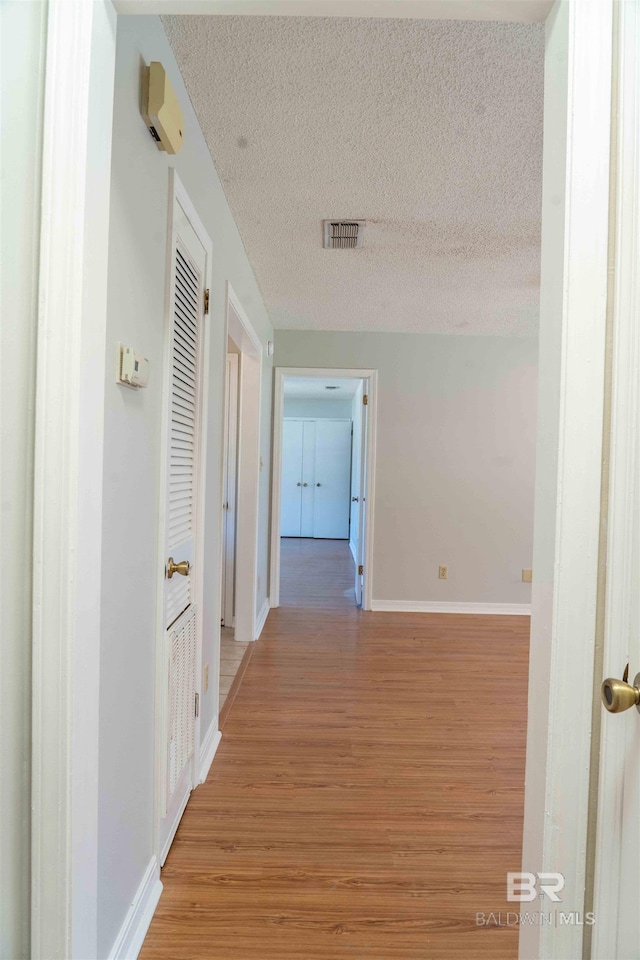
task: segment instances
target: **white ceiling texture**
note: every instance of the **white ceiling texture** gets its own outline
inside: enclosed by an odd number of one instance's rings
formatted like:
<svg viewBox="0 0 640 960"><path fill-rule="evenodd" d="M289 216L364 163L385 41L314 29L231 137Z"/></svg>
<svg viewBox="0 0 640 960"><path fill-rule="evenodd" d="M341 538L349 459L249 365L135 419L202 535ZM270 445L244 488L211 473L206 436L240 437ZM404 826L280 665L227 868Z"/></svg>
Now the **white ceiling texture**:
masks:
<svg viewBox="0 0 640 960"><path fill-rule="evenodd" d="M536 335L538 317L540 244L544 30L543 24L430 20L305 17L166 16L164 24L275 328L347 331L393 331L466 334ZM351 250L324 250L322 244L322 220L326 218L366 220L363 247Z"/></svg>

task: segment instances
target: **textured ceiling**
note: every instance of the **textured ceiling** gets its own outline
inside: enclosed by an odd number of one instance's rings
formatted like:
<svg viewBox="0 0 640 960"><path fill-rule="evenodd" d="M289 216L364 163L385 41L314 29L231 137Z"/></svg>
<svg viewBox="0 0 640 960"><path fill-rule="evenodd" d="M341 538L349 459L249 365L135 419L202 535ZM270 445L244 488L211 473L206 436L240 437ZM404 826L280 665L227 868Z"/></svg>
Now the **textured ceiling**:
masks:
<svg viewBox="0 0 640 960"><path fill-rule="evenodd" d="M352 399L362 381L358 379L339 378L335 379L324 379L305 377L284 377L284 394L286 398L307 399L340 400ZM326 390L327 386L339 387L335 390Z"/></svg>
<svg viewBox="0 0 640 960"><path fill-rule="evenodd" d="M544 28L541 24L329 18L229 17L170 16L162 19L275 327L293 329L535 335L537 328L539 284ZM322 218L366 219L363 248L343 251L322 249Z"/></svg>

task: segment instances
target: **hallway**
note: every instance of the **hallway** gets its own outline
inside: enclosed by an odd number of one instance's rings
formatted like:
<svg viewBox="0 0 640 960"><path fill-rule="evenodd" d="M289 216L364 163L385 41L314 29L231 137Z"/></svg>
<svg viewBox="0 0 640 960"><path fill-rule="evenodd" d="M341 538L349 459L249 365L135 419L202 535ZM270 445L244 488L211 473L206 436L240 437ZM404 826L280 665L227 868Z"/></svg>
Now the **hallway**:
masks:
<svg viewBox="0 0 640 960"><path fill-rule="evenodd" d="M346 597L353 579L345 556L334 567L329 542L318 542L311 577L300 560L312 544L283 542L282 557L284 604L270 613L229 716L208 781L193 793L162 874L164 890L142 951L142 960L189 958L223 960L506 960L517 956L518 928L476 925L476 913L503 912L518 905L505 903L506 871L520 870L527 684L529 618L508 617L363 613ZM293 603L296 577L308 592ZM327 597L329 578L339 594L333 605Z"/></svg>

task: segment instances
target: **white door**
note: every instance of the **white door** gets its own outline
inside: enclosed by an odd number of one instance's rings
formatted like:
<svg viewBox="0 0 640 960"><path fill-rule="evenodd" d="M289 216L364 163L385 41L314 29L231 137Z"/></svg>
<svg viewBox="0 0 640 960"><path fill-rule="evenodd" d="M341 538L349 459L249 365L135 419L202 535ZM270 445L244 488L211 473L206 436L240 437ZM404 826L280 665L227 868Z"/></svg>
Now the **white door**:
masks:
<svg viewBox="0 0 640 960"><path fill-rule="evenodd" d="M363 385L361 382L353 399L352 424L352 454L350 523L350 546L354 561L357 561L360 524L360 499L361 465L362 423L362 405Z"/></svg>
<svg viewBox="0 0 640 960"><path fill-rule="evenodd" d="M281 537L301 537L302 482L303 422L294 420L283 420L282 456L281 505Z"/></svg>
<svg viewBox="0 0 640 960"><path fill-rule="evenodd" d="M349 539L350 492L351 488L351 421L317 420L315 426L315 470L313 475L314 493L313 520L313 538Z"/></svg>
<svg viewBox="0 0 640 960"><path fill-rule="evenodd" d="M168 432L166 479L164 602L164 665L169 702L165 704L166 749L164 785L164 808L160 824L160 848L162 862L166 856L194 782L193 771L196 719L196 653L200 611L197 607L194 586L198 572L195 567L198 509L198 475L201 421L202 357L201 351L207 252L177 201L174 207L170 293Z"/></svg>
<svg viewBox="0 0 640 960"><path fill-rule="evenodd" d="M315 421L303 421L302 448L302 476L301 501L300 536L306 538L312 538L316 535L314 531L315 517L315 497L316 443L317 429Z"/></svg>
<svg viewBox="0 0 640 960"><path fill-rule="evenodd" d="M367 395L363 392L361 408L360 425L360 441L358 449L359 460L358 469L359 484L357 496L357 515L358 535L356 543L355 574L355 593L357 606L362 606L363 600L365 554L366 544L366 522L367 458L368 401Z"/></svg>
<svg viewBox="0 0 640 960"><path fill-rule="evenodd" d="M640 698L640 481L640 35L640 2L633 0L617 7L617 73L618 109L617 182L615 210L615 281L613 295L613 333L610 466L604 652L604 675L620 681L628 663L628 681L638 692L626 691L630 701ZM640 707L632 705L617 714L603 711L601 733L592 953L593 960L637 960L640 952ZM602 690L609 707L614 706L614 690Z"/></svg>
<svg viewBox="0 0 640 960"><path fill-rule="evenodd" d="M236 526L237 470L238 391L238 354L230 353L227 357L225 411L225 466L223 500L223 552L222 575L222 604L221 621L223 625L233 626L235 611L235 572Z"/></svg>

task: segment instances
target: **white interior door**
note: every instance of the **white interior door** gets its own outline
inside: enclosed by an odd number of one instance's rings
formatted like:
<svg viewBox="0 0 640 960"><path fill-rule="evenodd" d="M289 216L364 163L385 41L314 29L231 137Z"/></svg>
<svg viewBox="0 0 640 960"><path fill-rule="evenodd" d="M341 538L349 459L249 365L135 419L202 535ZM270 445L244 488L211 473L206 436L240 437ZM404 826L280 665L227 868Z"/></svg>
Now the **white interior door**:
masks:
<svg viewBox="0 0 640 960"><path fill-rule="evenodd" d="M313 475L314 493L313 518L313 538L349 539L349 528L351 477L351 421L319 420L315 424L315 468Z"/></svg>
<svg viewBox="0 0 640 960"><path fill-rule="evenodd" d="M366 396L363 389L360 407L361 411L359 425L360 439L358 451L359 458L358 471L359 484L357 496L358 500L355 505L357 509L357 521L358 535L356 543L355 572L355 593L357 606L362 606L364 585L364 570L366 543L366 522L367 458L368 403L363 402Z"/></svg>
<svg viewBox="0 0 640 960"><path fill-rule="evenodd" d="M636 687L635 695L627 688L630 706L617 714L603 712L601 734L592 952L592 960L636 960L640 954L640 714L631 701L640 697L640 479L640 168L640 1L617 4L615 25L618 38L614 69L617 74L618 127L615 216L611 428L604 653L604 675L620 681L627 664L629 684ZM602 690L610 707L614 705L613 690Z"/></svg>
<svg viewBox="0 0 640 960"><path fill-rule="evenodd" d="M281 528L280 535L284 537L301 537L301 527L302 490L303 421L295 420L283 420L282 449L281 511Z"/></svg>
<svg viewBox="0 0 640 960"><path fill-rule="evenodd" d="M164 627L163 646L168 702L165 706L166 751L164 785L164 809L160 824L161 861L165 858L194 783L193 764L196 728L196 660L200 611L196 602L195 579L199 574L195 567L198 511L198 477L201 419L202 355L201 347L206 269L206 251L181 206L175 202L173 221L170 297L168 432L166 479L164 602Z"/></svg>
<svg viewBox="0 0 640 960"><path fill-rule="evenodd" d="M361 382L353 399L352 414L352 451L350 525L350 547L354 561L357 563L359 533L360 529L360 500L361 468L362 422L362 405L363 385ZM357 585L356 587L356 599L357 597Z"/></svg>
<svg viewBox="0 0 640 960"><path fill-rule="evenodd" d="M316 465L316 443L317 429L315 421L305 420L303 424L302 457L301 521L300 526L300 537L313 538L315 534L315 486L314 488Z"/></svg>
<svg viewBox="0 0 640 960"><path fill-rule="evenodd" d="M233 626L235 611L235 574L236 528L237 472L238 412L238 354L230 353L227 357L227 367L225 409L225 467L223 501L223 549L222 580L222 600L221 623L226 626Z"/></svg>

